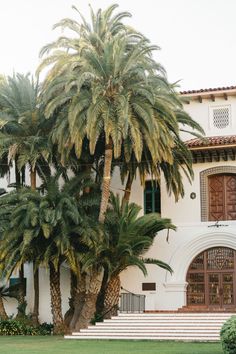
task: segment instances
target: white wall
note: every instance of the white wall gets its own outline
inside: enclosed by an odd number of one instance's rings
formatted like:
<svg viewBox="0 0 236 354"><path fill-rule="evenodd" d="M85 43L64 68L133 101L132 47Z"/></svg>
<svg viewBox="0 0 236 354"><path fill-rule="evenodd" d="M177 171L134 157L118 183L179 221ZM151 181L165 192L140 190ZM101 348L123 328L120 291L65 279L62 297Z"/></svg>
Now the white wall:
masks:
<svg viewBox="0 0 236 354"><path fill-rule="evenodd" d="M205 132L206 136L212 136L231 135L236 133L236 97L230 95L226 101L223 97L216 97L214 102L209 99L203 99L201 103L196 100L192 101L188 104L184 104L184 109L189 113L191 117L195 120L201 125ZM221 106L231 106L231 124L226 128L222 129L218 129L211 126L210 121L210 113L211 107L218 107ZM184 140L192 139L191 135L184 133L183 132L182 136Z"/></svg>

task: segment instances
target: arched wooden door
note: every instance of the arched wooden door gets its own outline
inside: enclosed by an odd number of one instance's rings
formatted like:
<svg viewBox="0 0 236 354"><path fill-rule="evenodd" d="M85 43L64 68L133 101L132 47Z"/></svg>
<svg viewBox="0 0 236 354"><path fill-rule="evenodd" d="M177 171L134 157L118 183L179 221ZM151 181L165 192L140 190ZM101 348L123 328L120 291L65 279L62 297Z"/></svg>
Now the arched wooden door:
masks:
<svg viewBox="0 0 236 354"><path fill-rule="evenodd" d="M187 289L187 305L191 307L206 308L213 310L228 310L236 308L236 251L230 248L216 247L207 250L198 255L192 262L188 270L187 277L188 286Z"/></svg>
<svg viewBox="0 0 236 354"><path fill-rule="evenodd" d="M236 174L219 174L217 175L212 175L208 177L208 198L209 202L208 209L208 221L229 220L236 220Z"/></svg>

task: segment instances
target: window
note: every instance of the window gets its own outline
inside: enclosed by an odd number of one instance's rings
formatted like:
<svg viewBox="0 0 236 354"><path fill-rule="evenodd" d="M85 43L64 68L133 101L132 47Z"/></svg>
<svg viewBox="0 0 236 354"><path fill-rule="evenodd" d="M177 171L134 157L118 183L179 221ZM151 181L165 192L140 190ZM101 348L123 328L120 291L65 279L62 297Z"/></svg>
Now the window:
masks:
<svg viewBox="0 0 236 354"><path fill-rule="evenodd" d="M211 107L210 110L211 122L210 126L213 128L216 128L217 130L221 130L230 126L231 124L231 114L230 107L229 105L225 105L223 106Z"/></svg>
<svg viewBox="0 0 236 354"><path fill-rule="evenodd" d="M152 212L161 213L161 203L160 192L160 188L157 182L153 181L146 181L145 185L144 196L144 210L145 214L152 213Z"/></svg>

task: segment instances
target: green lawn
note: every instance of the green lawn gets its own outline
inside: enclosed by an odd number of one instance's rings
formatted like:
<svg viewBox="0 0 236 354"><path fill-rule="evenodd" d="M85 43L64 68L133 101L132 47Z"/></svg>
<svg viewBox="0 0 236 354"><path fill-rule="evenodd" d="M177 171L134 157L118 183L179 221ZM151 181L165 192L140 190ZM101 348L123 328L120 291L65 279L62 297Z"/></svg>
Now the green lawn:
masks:
<svg viewBox="0 0 236 354"><path fill-rule="evenodd" d="M191 354L223 354L220 343L193 343L171 342L143 341L117 341L67 340L61 337L27 337L17 336L15 337L0 337L0 354L75 354L73 353L81 354L127 354L137 353L144 354Z"/></svg>

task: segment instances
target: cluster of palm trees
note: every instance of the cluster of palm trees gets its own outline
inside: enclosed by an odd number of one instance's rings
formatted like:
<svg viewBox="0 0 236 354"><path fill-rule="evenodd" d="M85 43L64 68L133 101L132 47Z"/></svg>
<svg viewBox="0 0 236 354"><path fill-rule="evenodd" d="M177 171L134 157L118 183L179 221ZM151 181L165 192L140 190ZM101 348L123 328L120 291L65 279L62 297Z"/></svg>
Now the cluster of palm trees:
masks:
<svg viewBox="0 0 236 354"><path fill-rule="evenodd" d="M184 194L184 190L181 175L182 171L191 181L192 175L191 155L180 137L180 132L190 129L192 134L203 134L202 129L184 110L175 86L168 82L165 71L162 66L154 61L152 52L158 48L150 44L146 37L123 23L129 13L115 13L117 5L113 5L104 11L91 12L91 21L87 22L79 12L80 20L64 19L54 26L74 32L72 37L64 36L41 49L42 61L36 73L46 70L45 78L41 84L27 75L15 74L11 77L0 77L0 172L2 176L14 168L16 177L15 190L0 198L0 218L1 228L0 251L0 269L3 277L9 278L16 269L23 271L24 263L33 263L35 296L33 314L34 322L38 322L39 293L38 276L39 266L46 266L49 270L52 314L55 333L86 327L96 311L107 316L117 310L120 289L119 274L129 266L137 266L146 274L145 263L152 263L171 271L168 265L158 260L141 258L151 245L156 234L160 230L174 228L169 219L161 219L156 213L138 217L140 208L129 201L132 182L138 176L143 185L147 174L159 183L162 172L166 182L167 190L174 193L176 199ZM69 268L71 275L71 294L69 309L63 318L61 306L60 270L63 266ZM122 200L111 193L111 178L114 170L119 171L125 190ZM26 171L30 172L30 187L25 186Z"/></svg>

